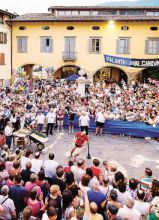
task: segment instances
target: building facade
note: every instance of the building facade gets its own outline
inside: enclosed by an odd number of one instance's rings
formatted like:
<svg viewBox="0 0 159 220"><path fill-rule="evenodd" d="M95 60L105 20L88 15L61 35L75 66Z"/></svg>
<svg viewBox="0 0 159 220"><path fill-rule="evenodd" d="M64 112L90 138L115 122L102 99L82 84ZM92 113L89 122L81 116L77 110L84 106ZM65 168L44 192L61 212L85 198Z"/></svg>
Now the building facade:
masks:
<svg viewBox="0 0 159 220"><path fill-rule="evenodd" d="M110 7L100 6L96 7L92 6L88 7L62 7L50 7L48 13L35 13L22 15L8 21L8 24L12 26L12 48L13 66L12 71L14 76L19 67L23 67L26 71L29 77L32 77L35 65L43 69L55 79L64 78L72 74L78 74L78 69L82 69L86 72L87 77L95 81L102 80L107 80L119 82L123 79L128 82L145 77L153 76L158 77L159 57L159 7Z"/></svg>
<svg viewBox="0 0 159 220"><path fill-rule="evenodd" d="M10 84L12 68L11 61L12 63L11 54L11 26L6 23L8 22L5 22L13 17L13 14L10 13L6 11L0 10L0 87L3 86L5 87L6 86Z"/></svg>

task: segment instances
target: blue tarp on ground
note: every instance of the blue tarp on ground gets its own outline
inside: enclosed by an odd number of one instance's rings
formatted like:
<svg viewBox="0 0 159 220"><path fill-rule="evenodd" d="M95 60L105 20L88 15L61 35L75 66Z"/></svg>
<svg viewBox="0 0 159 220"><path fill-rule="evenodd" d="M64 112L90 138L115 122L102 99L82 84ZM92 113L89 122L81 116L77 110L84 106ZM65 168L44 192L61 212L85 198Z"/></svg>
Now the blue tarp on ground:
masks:
<svg viewBox="0 0 159 220"><path fill-rule="evenodd" d="M155 126L157 127L153 127L150 125L145 124L147 123L141 122L131 122L115 120L106 120L105 124L104 125L104 133L115 134L122 134L130 136L139 137L147 137L158 138L159 136L159 125ZM95 131L96 124L94 119L91 119L90 123L90 127L89 130L91 131ZM68 127L69 123L69 120L67 116L65 116L64 123L65 127ZM79 129L78 122L79 117L77 115L75 118L75 128L78 129Z"/></svg>

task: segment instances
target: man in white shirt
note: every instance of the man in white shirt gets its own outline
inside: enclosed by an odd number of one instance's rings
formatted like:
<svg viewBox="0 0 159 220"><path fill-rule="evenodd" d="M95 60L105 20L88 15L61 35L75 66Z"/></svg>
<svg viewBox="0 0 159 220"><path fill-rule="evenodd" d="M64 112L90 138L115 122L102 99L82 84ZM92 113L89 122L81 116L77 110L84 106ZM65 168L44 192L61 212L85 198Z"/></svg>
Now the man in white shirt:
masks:
<svg viewBox="0 0 159 220"><path fill-rule="evenodd" d="M88 135L88 131L90 120L89 116L86 114L87 113L83 111L81 116L79 118L79 127L81 127L81 132L84 131L86 131L86 135Z"/></svg>
<svg viewBox="0 0 159 220"><path fill-rule="evenodd" d="M117 216L121 217L122 219L133 220L140 220L141 215L139 211L134 208L134 200L132 199L126 199L126 201L125 206L119 209Z"/></svg>
<svg viewBox="0 0 159 220"><path fill-rule="evenodd" d="M23 168L25 171L27 162L31 162L33 152L32 152L30 149L26 151L25 156L21 156L21 161L20 159L21 163L21 167L23 171Z"/></svg>
<svg viewBox="0 0 159 220"><path fill-rule="evenodd" d="M137 196L138 200L135 200L134 207L136 209L142 214L140 215L148 216L150 205L150 203L146 202L144 202L145 194L146 193L142 190L138 190L137 192Z"/></svg>
<svg viewBox="0 0 159 220"><path fill-rule="evenodd" d="M53 135L53 132L54 126L56 122L56 113L57 112L53 111L53 109L50 109L50 113L49 111L47 115L46 116L47 126L46 135L48 136L50 130L50 134Z"/></svg>
<svg viewBox="0 0 159 220"><path fill-rule="evenodd" d="M5 185L1 188L0 203L3 211L0 212L0 219L12 219L14 218L15 220L16 216L15 207L13 200L9 198L8 193L9 195L9 187L6 185Z"/></svg>
<svg viewBox="0 0 159 220"><path fill-rule="evenodd" d="M102 134L105 121L104 109L99 109L98 114L97 112L95 120L96 122L96 130L95 135L99 134L97 133L99 132L101 136Z"/></svg>
<svg viewBox="0 0 159 220"><path fill-rule="evenodd" d="M44 161L43 165L45 176L48 180L51 180L54 174L55 175L56 173L56 169L58 165L58 164L54 159L54 154L52 153L49 154L49 159Z"/></svg>
<svg viewBox="0 0 159 220"><path fill-rule="evenodd" d="M37 116L36 116L37 130L38 132L42 132L44 128L45 120L45 116L40 112L39 111Z"/></svg>
<svg viewBox="0 0 159 220"><path fill-rule="evenodd" d="M40 155L39 151L38 153L37 151L34 156L35 158L31 160L32 166L31 171L36 173L37 175L38 173L41 169L43 165L43 160L41 160L39 159Z"/></svg>
<svg viewBox="0 0 159 220"><path fill-rule="evenodd" d="M81 179L81 178L85 173L85 161L83 159L79 159L77 162L77 166L71 166L71 170L74 174L75 180L76 181L79 183Z"/></svg>
<svg viewBox="0 0 159 220"><path fill-rule="evenodd" d="M13 129L12 125L10 121L9 122L8 120L7 125L5 128L4 132L6 140L6 144L7 144L9 149L10 149L12 140Z"/></svg>

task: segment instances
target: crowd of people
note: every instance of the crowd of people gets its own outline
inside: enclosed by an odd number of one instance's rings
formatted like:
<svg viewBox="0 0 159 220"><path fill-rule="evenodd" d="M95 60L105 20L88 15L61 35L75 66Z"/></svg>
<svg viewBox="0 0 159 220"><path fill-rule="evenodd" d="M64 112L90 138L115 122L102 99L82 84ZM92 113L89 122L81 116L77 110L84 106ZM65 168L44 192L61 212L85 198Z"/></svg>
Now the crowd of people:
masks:
<svg viewBox="0 0 159 220"><path fill-rule="evenodd" d="M159 219L159 181L153 178L152 170L147 167L141 178L137 179L132 178L128 179L116 164L106 161L101 162L97 159L93 159L91 166L88 166L84 160L79 158L75 164L71 159L66 166L61 166L55 159L55 155L51 152L46 160L41 160L39 151L34 153L30 149L26 150L21 147L17 148L14 153L9 151L8 147L5 145L3 156L0 160L0 220L11 220L15 219L20 220L59 220L63 219L72 220L134 220L147 219L152 220Z"/></svg>
<svg viewBox="0 0 159 220"><path fill-rule="evenodd" d="M39 152L34 153L29 149L25 150L23 145L19 145L16 149L12 149L12 138L13 132L23 128L34 129L40 132L46 132L47 136L53 135L57 126L57 132L64 131L64 118L68 116L69 122L68 133L74 133L74 125L75 117L79 115L79 126L82 132L75 135L76 140L75 145L71 152L71 155L88 140L89 123L91 118L96 121L96 128L95 135L102 135L104 123L106 119L116 120L141 121L154 126L159 122L159 98L158 85L155 80L151 80L147 83L138 83L134 82L128 87L124 82L120 86L115 83L108 84L104 82L92 84L86 87L86 97L81 97L77 92L77 83L68 83L64 81L51 82L43 80L36 81L30 80L26 80L23 86L23 91L17 91L15 84L8 88L0 90L1 103L0 104L0 146L2 150L0 162L0 220L10 220L15 219L22 220L57 220L65 219L74 220L118 220L125 219L132 220L147 219L152 220L159 219L159 181L153 178L152 169L146 168L142 178L136 179L128 179L119 169L116 165L104 160L102 165L98 159L94 159L92 166L88 167L83 159L73 160L69 160L67 166L61 166L58 162L54 160L55 155L50 153L47 160L43 161ZM76 141L81 137L84 139Z"/></svg>
<svg viewBox="0 0 159 220"><path fill-rule="evenodd" d="M100 83L92 84L86 87L86 97L81 97L77 91L77 82L69 83L65 82L67 81L50 82L42 80L40 81L35 81L29 80L25 82L23 91L17 93L16 86L18 85L14 85L9 88L0 90L1 103L0 104L0 130L3 131L7 121L11 122L15 132L20 128L29 127L33 129L36 129L40 132L46 129L46 134L52 134L56 124L57 126L57 131L63 131L63 125L65 116L69 118L69 133L74 132L74 121L76 116L80 116L79 121L79 125L82 131L85 130L88 135L88 132L90 119L96 120L96 135L103 132L103 127L105 120L120 120L145 122L155 127L159 120L159 98L158 85L156 81L150 79L148 83L132 83L129 87L122 83L122 87L115 83L108 84L104 82Z"/></svg>

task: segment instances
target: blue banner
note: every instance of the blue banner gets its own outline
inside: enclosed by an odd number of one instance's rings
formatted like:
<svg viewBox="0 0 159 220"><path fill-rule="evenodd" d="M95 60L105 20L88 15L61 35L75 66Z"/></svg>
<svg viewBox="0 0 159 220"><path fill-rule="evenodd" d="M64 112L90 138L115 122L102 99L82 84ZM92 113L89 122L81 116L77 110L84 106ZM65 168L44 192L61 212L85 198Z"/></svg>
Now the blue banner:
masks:
<svg viewBox="0 0 159 220"><path fill-rule="evenodd" d="M155 67L159 67L159 59L141 59L127 58L112 56L108 55L104 55L105 62L111 63L116 65L132 67L141 68Z"/></svg>
<svg viewBox="0 0 159 220"><path fill-rule="evenodd" d="M125 135L137 137L144 137L159 138L159 125L158 125L155 127L154 127L143 122L132 122L116 120L106 120L104 126L104 133L115 134L121 135L119 134ZM90 120L90 124L89 131L95 132L96 127L96 123L94 119L92 117ZM76 130L77 130L81 129L79 127L79 116L77 116L75 117L74 126ZM67 116L65 116L64 119L64 124L65 128L68 128L69 124L69 120Z"/></svg>

